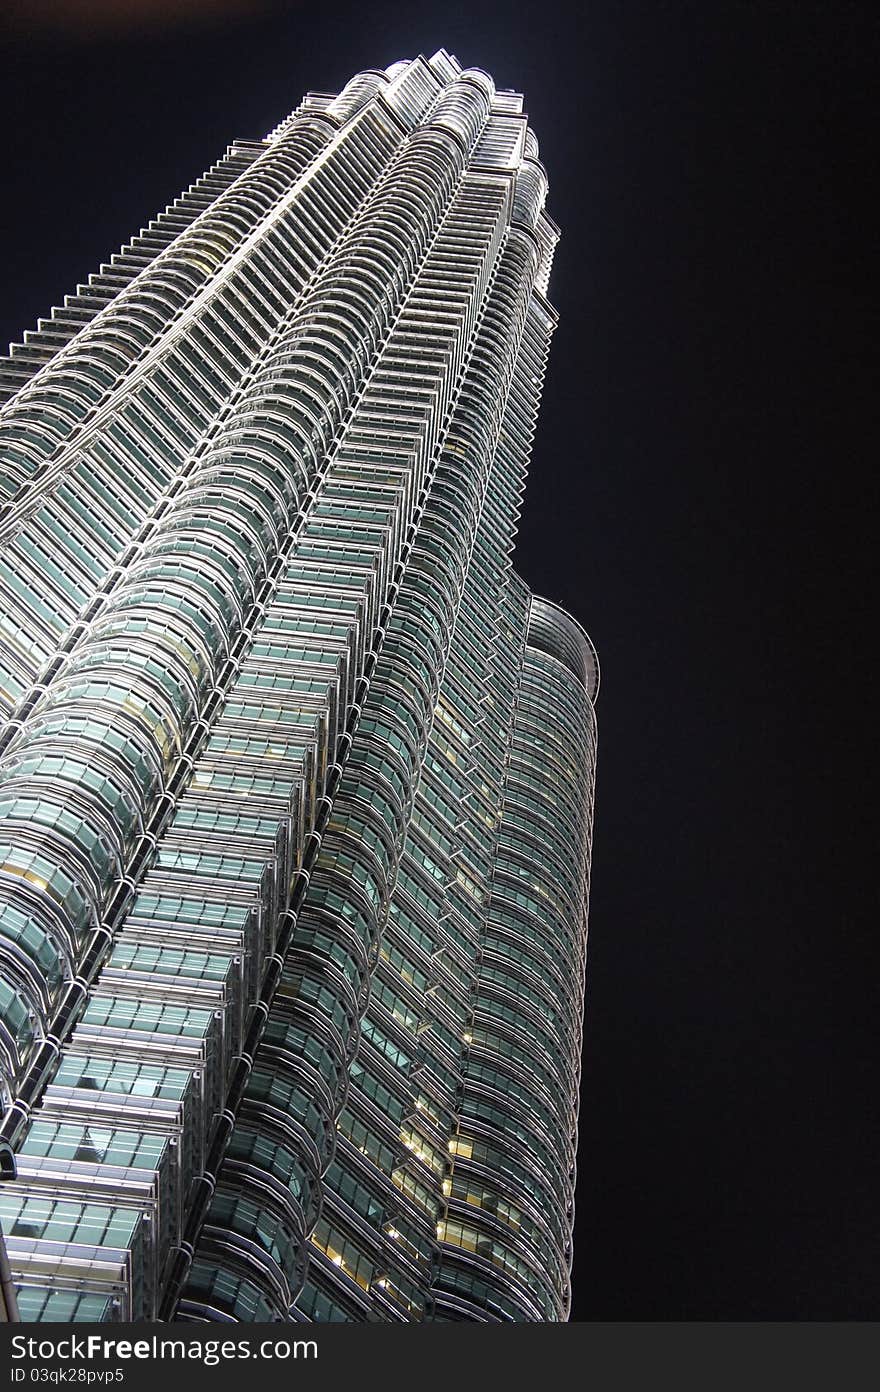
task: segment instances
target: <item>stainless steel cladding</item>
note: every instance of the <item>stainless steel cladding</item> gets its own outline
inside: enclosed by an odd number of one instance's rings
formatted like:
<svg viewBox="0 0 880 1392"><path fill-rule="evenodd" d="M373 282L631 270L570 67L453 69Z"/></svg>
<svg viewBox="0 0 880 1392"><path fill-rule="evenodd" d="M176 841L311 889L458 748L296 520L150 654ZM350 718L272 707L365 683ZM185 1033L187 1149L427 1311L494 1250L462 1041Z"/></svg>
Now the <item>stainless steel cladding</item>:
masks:
<svg viewBox="0 0 880 1392"><path fill-rule="evenodd" d="M262 141L239 142L0 362L0 1092L8 1178L0 1194L12 1317L33 1320L565 1320L569 1291L595 750L596 654L576 620L529 593L510 562L555 313L545 298L558 231L544 210L548 183L520 98L445 52L357 74L339 95L312 93Z"/></svg>

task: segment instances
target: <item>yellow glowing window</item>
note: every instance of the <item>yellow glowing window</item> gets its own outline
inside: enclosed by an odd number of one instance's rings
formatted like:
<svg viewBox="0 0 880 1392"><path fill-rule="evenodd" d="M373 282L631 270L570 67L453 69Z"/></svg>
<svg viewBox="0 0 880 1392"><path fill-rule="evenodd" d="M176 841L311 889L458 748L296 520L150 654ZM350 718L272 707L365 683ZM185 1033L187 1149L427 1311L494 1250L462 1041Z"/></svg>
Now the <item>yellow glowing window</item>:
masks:
<svg viewBox="0 0 880 1392"><path fill-rule="evenodd" d="M456 1137L449 1140L449 1150L452 1155L467 1159L471 1158L473 1154L473 1141L462 1137Z"/></svg>

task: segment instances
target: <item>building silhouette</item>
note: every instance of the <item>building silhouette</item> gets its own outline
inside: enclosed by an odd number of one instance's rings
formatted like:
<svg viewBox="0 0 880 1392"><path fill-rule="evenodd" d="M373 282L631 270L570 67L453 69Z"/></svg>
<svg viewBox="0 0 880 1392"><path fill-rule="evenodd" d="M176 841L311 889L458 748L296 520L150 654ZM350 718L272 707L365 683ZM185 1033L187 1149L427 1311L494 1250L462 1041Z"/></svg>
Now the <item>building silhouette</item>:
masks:
<svg viewBox="0 0 880 1392"><path fill-rule="evenodd" d="M339 95L312 94L263 141L240 142L12 350L2 364L0 499L0 1088L16 1173L1 1188L0 1215L22 1320L564 1320L568 1314L598 673L594 649L575 619L527 590L510 559L555 314L545 297L557 230L543 210L547 182L520 98L444 52L357 75Z"/></svg>

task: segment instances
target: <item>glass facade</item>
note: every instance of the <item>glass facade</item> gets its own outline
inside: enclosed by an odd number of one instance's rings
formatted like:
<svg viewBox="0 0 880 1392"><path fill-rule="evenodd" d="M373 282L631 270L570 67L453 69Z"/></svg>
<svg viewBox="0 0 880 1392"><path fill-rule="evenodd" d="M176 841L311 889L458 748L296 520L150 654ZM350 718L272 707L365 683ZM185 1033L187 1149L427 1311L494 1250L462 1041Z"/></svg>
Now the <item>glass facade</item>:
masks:
<svg viewBox="0 0 880 1392"><path fill-rule="evenodd" d="M8 355L0 370L0 1093L16 1173L0 1191L11 1290L22 1320L559 1321L568 1315L598 675L592 643L569 615L529 593L510 561L555 314L545 297L557 230L543 209L548 185L520 98L444 52L358 74L339 95L312 94L262 142L240 142Z"/></svg>

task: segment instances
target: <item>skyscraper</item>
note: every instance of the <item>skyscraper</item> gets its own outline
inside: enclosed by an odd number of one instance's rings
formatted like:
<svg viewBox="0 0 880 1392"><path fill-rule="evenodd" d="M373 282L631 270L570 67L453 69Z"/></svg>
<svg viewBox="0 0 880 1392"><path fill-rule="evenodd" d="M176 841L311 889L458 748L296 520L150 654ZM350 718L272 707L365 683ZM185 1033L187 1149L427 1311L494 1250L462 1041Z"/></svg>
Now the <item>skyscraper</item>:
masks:
<svg viewBox="0 0 880 1392"><path fill-rule="evenodd" d="M0 1215L23 1320L562 1320L568 1311L598 673L593 647L575 619L531 593L510 566L513 541L555 314L545 297L557 230L543 211L547 181L519 97L444 52L357 75L338 96L313 93L262 142L240 142L10 353L2 368L0 566L0 1086L17 1175L0 1192Z"/></svg>

